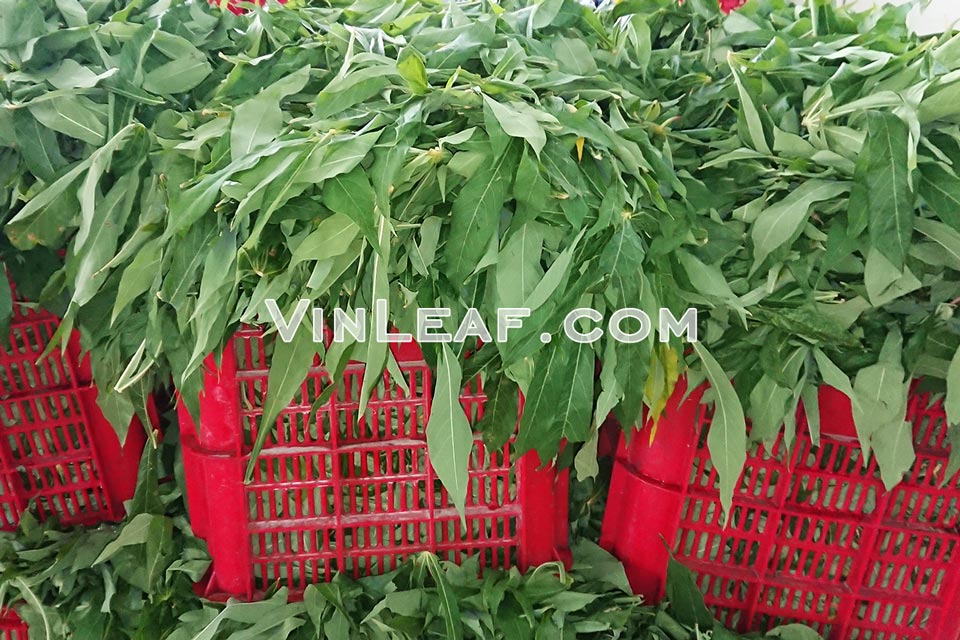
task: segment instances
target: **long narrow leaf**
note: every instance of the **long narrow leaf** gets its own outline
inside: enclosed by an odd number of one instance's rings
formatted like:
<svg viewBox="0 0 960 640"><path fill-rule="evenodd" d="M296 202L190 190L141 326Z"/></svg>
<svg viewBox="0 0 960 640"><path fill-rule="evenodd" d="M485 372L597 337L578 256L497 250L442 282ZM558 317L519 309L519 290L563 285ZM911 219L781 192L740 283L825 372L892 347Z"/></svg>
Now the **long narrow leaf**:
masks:
<svg viewBox="0 0 960 640"><path fill-rule="evenodd" d="M468 469L470 453L474 443L472 431L459 399L462 382L462 372L455 355L447 344L443 344L436 374L436 385L426 430L427 445L431 463L438 477L446 488L461 518L461 522L466 526L465 513L466 496L469 482Z"/></svg>
<svg viewBox="0 0 960 640"><path fill-rule="evenodd" d="M713 463L718 473L720 485L720 498L724 513L724 524L728 521L730 516L734 492L745 463L747 443L745 418L740 401L727 374L702 344L694 343L693 348L703 363L707 377L715 394L715 408L707 442Z"/></svg>

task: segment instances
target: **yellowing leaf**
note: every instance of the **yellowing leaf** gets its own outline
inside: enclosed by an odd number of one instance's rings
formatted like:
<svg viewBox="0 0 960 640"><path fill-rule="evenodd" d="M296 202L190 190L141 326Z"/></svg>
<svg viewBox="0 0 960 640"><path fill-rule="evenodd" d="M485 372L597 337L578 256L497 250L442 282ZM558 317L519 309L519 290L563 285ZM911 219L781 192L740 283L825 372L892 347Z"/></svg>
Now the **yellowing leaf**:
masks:
<svg viewBox="0 0 960 640"><path fill-rule="evenodd" d="M649 409L651 423L650 444L654 441L657 431L659 420L675 388L679 374L679 360L676 351L667 345L662 345L651 352L649 372L645 386L644 393Z"/></svg>

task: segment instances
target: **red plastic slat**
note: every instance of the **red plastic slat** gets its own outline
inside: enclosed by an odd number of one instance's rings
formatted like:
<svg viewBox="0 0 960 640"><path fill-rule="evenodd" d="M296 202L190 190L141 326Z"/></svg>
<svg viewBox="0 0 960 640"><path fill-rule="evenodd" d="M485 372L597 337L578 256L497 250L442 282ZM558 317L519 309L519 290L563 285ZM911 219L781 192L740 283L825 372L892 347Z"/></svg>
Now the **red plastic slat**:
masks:
<svg viewBox="0 0 960 640"><path fill-rule="evenodd" d="M634 589L653 600L662 598L668 557L660 538L667 540L679 560L694 570L707 602L721 621L742 631L761 630L793 620L808 624L831 640L953 640L960 637L960 564L956 563L960 547L960 475L944 483L949 452L943 403L919 392L911 395L907 418L913 427L917 459L908 478L891 492L885 491L874 458L865 464L856 437L849 400L837 390L825 386L820 392L822 443L813 446L802 410L798 415L798 438L789 452L781 440L768 453L760 447L750 455L738 485L728 527L722 526L717 477L704 441L711 417L699 401L702 388L681 403L686 388L680 384L661 421L654 444L648 444L645 431L620 444L611 483L610 503L621 505L605 515L601 544L623 560Z"/></svg>
<svg viewBox="0 0 960 640"><path fill-rule="evenodd" d="M430 412L432 373L415 344L392 345L404 383L384 371L363 415L357 415L364 364L350 363L327 401L314 408L316 399L332 382L318 358L270 435L248 485L242 478L260 424L269 368L268 348L259 330L246 329L239 331L218 364L210 357L200 407L199 430L184 408L180 408L188 499L194 531L205 539L214 562L207 592L250 598L279 582L297 592L340 571L356 577L390 571L411 554L429 550L455 562L468 554L480 554L482 566L498 568L516 564L527 566L557 559L566 560L566 475L541 467L535 455L524 456L512 467L513 441L496 451L487 451L478 438L471 456L465 527L427 457L425 430ZM464 387L460 402L472 423L481 418L486 398L476 379Z"/></svg>
<svg viewBox="0 0 960 640"><path fill-rule="evenodd" d="M5 610L0 610L0 640L28 640L28 629L26 625L13 610L7 609Z"/></svg>

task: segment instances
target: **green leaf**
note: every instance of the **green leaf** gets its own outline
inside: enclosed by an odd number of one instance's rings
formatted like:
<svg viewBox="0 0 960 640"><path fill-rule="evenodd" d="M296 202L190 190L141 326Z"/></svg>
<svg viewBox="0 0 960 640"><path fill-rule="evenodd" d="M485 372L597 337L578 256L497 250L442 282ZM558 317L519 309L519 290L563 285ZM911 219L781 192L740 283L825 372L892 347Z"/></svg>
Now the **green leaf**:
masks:
<svg viewBox="0 0 960 640"><path fill-rule="evenodd" d="M624 396L624 392L621 381L617 375L618 358L616 340L607 340L603 350L601 359L602 365L599 378L600 384L600 392L595 406L594 427L598 430L610 413L617 405Z"/></svg>
<svg viewBox="0 0 960 640"><path fill-rule="evenodd" d="M960 83L954 81L931 95L926 95L917 110L917 117L920 123L926 125L941 119L946 119L957 114L960 110Z"/></svg>
<svg viewBox="0 0 960 640"><path fill-rule="evenodd" d="M946 380L947 389L944 404L947 422L951 427L955 427L960 424L960 349L957 349L951 360Z"/></svg>
<svg viewBox="0 0 960 640"><path fill-rule="evenodd" d="M236 295L237 266L236 261L236 233L224 232L219 238L207 255L204 263L199 292L195 307L190 319L196 339L191 357L181 378L181 382L197 368L205 357L221 342L229 319L229 310Z"/></svg>
<svg viewBox="0 0 960 640"><path fill-rule="evenodd" d="M68 262L75 271L71 303L79 307L85 305L96 295L107 276L104 267L115 253L119 236L131 212L137 192L136 186L138 181L136 173L129 173L120 178L97 206L92 206L91 232L85 239L85 244L80 245L80 234L78 230L68 255Z"/></svg>
<svg viewBox="0 0 960 640"><path fill-rule="evenodd" d="M425 66L422 57L414 49L407 47L401 54L397 66L397 70L406 83L411 92L417 95L421 95L427 92L429 88L428 80Z"/></svg>
<svg viewBox="0 0 960 640"><path fill-rule="evenodd" d="M235 174L254 167L262 157L272 155L289 148L302 146L301 141L284 141L274 143L229 165L214 173L206 175L195 184L178 192L170 201L170 219L162 241L168 241L174 236L193 226L213 208L226 181ZM310 157L320 145L314 145L306 151L306 158ZM268 215L261 226L265 226L269 219Z"/></svg>
<svg viewBox="0 0 960 640"><path fill-rule="evenodd" d="M634 303L640 296L640 281L637 276L640 272L645 252L641 239L630 224L621 224L600 255L600 267L602 272L610 275L610 286L607 294L613 304L618 306L627 306Z"/></svg>
<svg viewBox="0 0 960 640"><path fill-rule="evenodd" d="M821 429L819 405L818 387L810 384L805 384L801 392L801 400L803 407L810 436L814 446L820 446L820 437Z"/></svg>
<svg viewBox="0 0 960 640"><path fill-rule="evenodd" d="M920 177L918 193L932 210L936 212L940 219L956 230L960 230L960 177L948 170L938 163L925 163L920 166Z"/></svg>
<svg viewBox="0 0 960 640"><path fill-rule="evenodd" d="M250 454L250 460L246 469L245 482L251 481L259 454L276 427L278 418L283 410L291 401L307 376L309 370L313 364L319 347L313 341L312 326L306 317L298 325L295 333L290 342L285 342L278 337L275 342L267 380L267 388L260 420L258 426L257 437Z"/></svg>
<svg viewBox="0 0 960 640"><path fill-rule="evenodd" d="M911 468L915 459L912 425L908 422L902 421L885 424L874 432L871 439L873 448L885 487L889 491L902 481Z"/></svg>
<svg viewBox="0 0 960 640"><path fill-rule="evenodd" d="M73 245L74 251L86 250L91 243L87 242L93 228L98 233L102 232L101 226L108 224L117 227L111 231L118 237L126 223L127 214L137 192L139 162L134 169L118 178L117 183L123 183L127 192L118 191L115 184L105 200L115 199L117 203L124 202L126 210L124 214L113 220L109 215L98 210L99 185L109 168L113 158L112 150L104 152L105 147L92 154L90 167L78 191L80 206L80 219ZM122 149L125 141L121 140L118 144L118 149ZM104 208L102 202L99 208ZM104 265L109 261L104 260Z"/></svg>
<svg viewBox="0 0 960 640"><path fill-rule="evenodd" d="M380 131L352 135L339 140L335 143L331 143L329 153L324 157L322 165L315 168L313 172L303 178L317 182L351 171L367 156L381 137ZM385 209L381 202L380 208Z"/></svg>
<svg viewBox="0 0 960 640"><path fill-rule="evenodd" d="M28 108L32 116L41 124L48 128L93 145L100 145L104 143L107 129L105 124L98 116L94 109L94 103L80 95L58 97L29 104Z"/></svg>
<svg viewBox="0 0 960 640"><path fill-rule="evenodd" d="M99 391L96 399L97 405L114 430L121 444L126 442L131 422L135 414L135 407L132 401L126 394L118 392L114 389L108 388Z"/></svg>
<svg viewBox="0 0 960 640"><path fill-rule="evenodd" d="M376 95L384 89L390 82L389 76L396 76L398 71L395 65L391 64L355 69L343 75L339 75L326 85L316 98L316 116L320 118L328 117L342 113L348 109Z"/></svg>
<svg viewBox="0 0 960 640"><path fill-rule="evenodd" d="M561 344L548 348L547 355L537 358L533 381L525 399L523 412L515 445L519 454L533 449L537 451L541 461L545 463L557 455L560 443L564 438L570 442L583 442L590 437L591 429L593 386L595 359L590 345L566 340Z"/></svg>
<svg viewBox="0 0 960 640"><path fill-rule="evenodd" d="M522 226L509 237L497 260L496 279L499 307L504 308L518 308L524 305L545 275L541 265L541 259L543 240L543 231L539 225L531 222Z"/></svg>
<svg viewBox="0 0 960 640"><path fill-rule="evenodd" d="M913 222L915 229L943 248L950 261L952 269L960 270L960 232L949 226L935 220L917 217Z"/></svg>
<svg viewBox="0 0 960 640"><path fill-rule="evenodd" d="M175 59L159 66L146 74L143 81L143 89L152 93L162 95L178 94L192 90L211 74L212 68L203 55L198 50L196 55Z"/></svg>
<svg viewBox="0 0 960 640"><path fill-rule="evenodd" d="M541 215L546 208L551 194L551 187L545 178L537 160L525 147L517 168L512 193L516 203L516 225L530 221Z"/></svg>
<svg viewBox="0 0 960 640"><path fill-rule="evenodd" d="M666 595L670 605L670 611L679 622L690 627L698 627L702 630L710 630L715 620L706 607L703 596L697 588L693 573L671 555L667 566L666 589Z"/></svg>
<svg viewBox="0 0 960 640"><path fill-rule="evenodd" d="M50 640L54 637L52 633L50 621L46 611L37 595L23 577L16 577L12 582L32 609L40 612L39 618L42 625L43 638ZM31 628L36 630L29 632L39 634L40 630L36 624L31 623Z"/></svg>
<svg viewBox="0 0 960 640"><path fill-rule="evenodd" d="M541 29L551 25L561 12L565 4L563 0L544 0L534 5L535 10L531 17L532 25L534 29Z"/></svg>
<svg viewBox="0 0 960 640"><path fill-rule="evenodd" d="M528 142L538 157L546 142L546 134L542 126L530 109L521 103L511 104L503 104L484 94L484 104L488 106L505 133L512 137L524 139Z"/></svg>
<svg viewBox="0 0 960 640"><path fill-rule="evenodd" d="M350 626L348 617L339 609L336 609L329 620L323 626L323 630L326 638L330 640L350 640Z"/></svg>
<svg viewBox="0 0 960 640"><path fill-rule="evenodd" d="M310 174L310 168L316 157L322 157L326 150L319 143L311 146L304 152L300 154L291 162L289 170L284 171L277 181L270 181L269 185L265 188L261 210L247 240L243 244L244 251L250 251L258 246L262 232L266 228L272 217L279 209L291 199L299 195L309 187L307 181Z"/></svg>
<svg viewBox="0 0 960 640"><path fill-rule="evenodd" d="M782 640L822 640L821 635L806 625L798 624L787 624L772 629L766 634L765 638L776 638Z"/></svg>
<svg viewBox="0 0 960 640"><path fill-rule="evenodd" d="M950 445L950 455L947 467L944 474L941 487L949 486L950 483L960 471L960 429L956 428L956 425L950 424L947 433L947 440Z"/></svg>
<svg viewBox="0 0 960 640"><path fill-rule="evenodd" d="M159 293L158 298L176 309L181 331L189 316L187 310L188 297L197 285L197 272L204 263L209 251L209 247L217 237L217 228L212 225L197 224L190 227L177 246L181 250L173 252Z"/></svg>
<svg viewBox="0 0 960 640"><path fill-rule="evenodd" d="M412 265L419 275L427 276L429 269L434 263L443 222L440 217L430 217L423 221L420 228L420 242L411 250L410 255Z"/></svg>
<svg viewBox="0 0 960 640"><path fill-rule="evenodd" d="M133 517L120 531L119 535L104 548L93 564L96 565L105 562L117 554L122 548L133 545L145 544L156 521L162 520L164 516L142 513Z"/></svg>
<svg viewBox="0 0 960 640"><path fill-rule="evenodd" d="M458 397L462 386L462 375L459 363L448 345L443 343L437 368L435 389L429 418L426 429L427 445L431 463L438 477L446 488L465 526L465 506L469 480L468 469L470 454L474 444L473 434Z"/></svg>
<svg viewBox="0 0 960 640"><path fill-rule="evenodd" d="M440 596L441 608L446 632L445 637L451 640L463 640L463 631L461 623L461 613L457 597L446 578L436 556L428 553L422 553L420 557L425 561L428 569L436 585ZM445 356L453 354L445 353L450 350L444 344Z"/></svg>
<svg viewBox="0 0 960 640"><path fill-rule="evenodd" d="M48 31L47 26L44 21L44 14L41 6L19 3L14 0L4 0L0 5L0 48L14 48L42 35Z"/></svg>
<svg viewBox="0 0 960 640"><path fill-rule="evenodd" d="M507 153L487 164L471 177L461 190L451 209L451 223L443 253L448 277L458 288L474 270L484 253L491 237L496 233L497 221L510 188L510 178L514 168L511 154Z"/></svg>
<svg viewBox="0 0 960 640"><path fill-rule="evenodd" d="M868 227L871 243L880 252L898 269L903 268L913 227L914 217L914 197L911 191L908 168L909 128L899 117L889 113L871 112L867 116L867 137L857 163L855 180L862 185L868 204Z"/></svg>
<svg viewBox="0 0 960 640"><path fill-rule="evenodd" d="M367 175L362 167L358 167L348 173L329 178L324 184L323 193L323 204L333 211L345 215L357 225L364 235L369 243L379 251L380 247L377 234L377 222L380 217L377 211L373 188Z"/></svg>
<svg viewBox="0 0 960 640"><path fill-rule="evenodd" d="M371 298L373 306L370 317L370 328L376 327L378 322L384 327L388 324L390 307L389 284L389 262L391 255L390 239L391 225L387 215L382 215L379 220L376 250L372 253ZM360 404L360 412L364 412L372 392L382 378L384 368L387 361L387 345L383 340L378 340L372 330L368 332L364 374L361 386ZM385 317L380 318L381 312Z"/></svg>
<svg viewBox="0 0 960 640"><path fill-rule="evenodd" d="M594 60L592 51L585 41L576 38L556 37L552 39L552 51L560 69L565 72L582 76L589 75L597 72L597 66Z"/></svg>
<svg viewBox="0 0 960 640"><path fill-rule="evenodd" d="M855 396L852 385L848 376L819 349L814 348L814 353L815 359L818 365L821 377L826 384L835 388L841 391L855 402Z"/></svg>
<svg viewBox="0 0 960 640"><path fill-rule="evenodd" d="M499 375L486 381L484 391L487 397L482 417L475 426L476 431L482 434L484 444L490 452L501 449L517 430L518 414L519 390L517 384L504 375Z"/></svg>
<svg viewBox="0 0 960 640"><path fill-rule="evenodd" d="M694 350L703 363L706 375L715 394L715 409L709 431L707 443L712 460L719 477L721 504L724 510L724 524L728 521L731 511L734 491L746 461L747 440L746 435L746 425L742 407L728 376L713 357L702 344L697 342L692 345Z"/></svg>
<svg viewBox="0 0 960 640"><path fill-rule="evenodd" d="M607 551L590 540L582 539L576 541L572 549L574 560L573 570L587 580L605 583L628 595L632 595L633 591L627 578L625 570L621 562Z"/></svg>
<svg viewBox="0 0 960 640"><path fill-rule="evenodd" d="M85 160L79 163L49 186L38 193L7 223L5 230L12 243L20 249L29 249L39 244L45 244L51 229L59 234L63 227L75 211L74 205L70 202L66 213L59 207L58 203L63 204L69 202L60 198L65 195L68 188L100 158L110 156L141 125L131 124L121 130L108 142Z"/></svg>
<svg viewBox="0 0 960 640"><path fill-rule="evenodd" d="M809 210L816 203L836 198L850 189L850 183L821 180L809 180L802 183L784 198L761 212L751 230L751 236L754 246L755 268L765 260L768 255L785 244L795 236L807 220Z"/></svg>
<svg viewBox="0 0 960 640"><path fill-rule="evenodd" d="M560 296L566 293L564 289L570 275L574 254L586 231L584 228L573 240L570 245L560 252L543 277L536 285L533 290L525 300L523 306L533 311L543 308L550 309Z"/></svg>
<svg viewBox="0 0 960 640"><path fill-rule="evenodd" d="M692 254L681 250L677 256L693 286L700 293L711 298L719 298L732 308L737 310L740 315L745 317L746 313L738 297L733 291L723 275L722 271L719 266L705 264Z"/></svg>
<svg viewBox="0 0 960 640"><path fill-rule="evenodd" d="M854 420L861 446L867 456L873 448L873 439L884 430L897 430L905 420L909 387L909 381L905 380L906 375L901 363L902 355L902 339L898 330L894 328L887 336L877 363L863 368L857 374L853 385L856 401L853 405ZM892 446L902 444L889 433L885 437L885 442ZM892 451L887 461L902 460L902 456L894 456ZM893 469L888 468L887 479Z"/></svg>
<svg viewBox="0 0 960 640"><path fill-rule="evenodd" d="M296 247L293 251L290 263L291 268L304 261L321 261L331 259L348 252L359 232L359 227L348 216L338 213L325 219L307 236Z"/></svg>
<svg viewBox="0 0 960 640"><path fill-rule="evenodd" d="M867 255L867 259L864 272L864 282L870 302L874 307L880 307L919 288L923 285L909 269L899 270L882 254L877 249L869 248Z"/></svg>
<svg viewBox="0 0 960 640"><path fill-rule="evenodd" d="M591 435L591 426L594 377L596 361L591 345L565 340L561 348L565 350L568 369L567 389L557 406L561 439L573 443L585 441Z"/></svg>
<svg viewBox="0 0 960 640"><path fill-rule="evenodd" d="M751 411L749 412L752 428L750 436L755 441L762 441L768 445L772 445L780 431L787 408L787 404L792 394L790 389L781 387L769 377L763 376L750 393L750 401Z"/></svg>
<svg viewBox="0 0 960 640"><path fill-rule="evenodd" d="M162 246L158 243L148 243L134 258L123 272L114 304L110 324L113 325L121 312L135 299L144 293L159 279L162 256Z"/></svg>
<svg viewBox="0 0 960 640"><path fill-rule="evenodd" d="M14 303L13 296L5 265L3 265L2 272L2 276L0 276L0 335L6 340L10 332L10 326L13 315Z"/></svg>
<svg viewBox="0 0 960 640"><path fill-rule="evenodd" d="M88 25L88 17L85 10L78 0L55 0L57 8L63 16L66 22L68 27L73 28L83 27Z"/></svg>
<svg viewBox="0 0 960 640"><path fill-rule="evenodd" d="M595 479L599 474L598 450L599 440L599 429L594 425L589 436L574 457L574 467L579 481L584 481L588 479Z"/></svg>
<svg viewBox="0 0 960 640"><path fill-rule="evenodd" d="M28 109L16 109L12 113L16 142L25 162L32 173L40 179L47 183L53 182L56 178L58 172L68 164L61 154L57 136L53 129L41 125L36 118L31 115Z"/></svg>
<svg viewBox="0 0 960 640"><path fill-rule="evenodd" d="M740 62L731 51L727 56L727 61L732 73L732 77L737 88L740 101L740 107L743 113L745 128L741 126L739 133L742 140L757 151L770 156L771 151L766 139L766 135L761 117L753 98L748 90L743 76L743 72L740 68Z"/></svg>
<svg viewBox="0 0 960 640"><path fill-rule="evenodd" d="M310 67L306 66L268 86L254 97L239 105L234 111L233 121L230 131L230 147L232 159L236 160L264 147L274 140L281 133L283 126L283 113L280 107L280 101L286 96L300 92L306 85L309 79Z"/></svg>

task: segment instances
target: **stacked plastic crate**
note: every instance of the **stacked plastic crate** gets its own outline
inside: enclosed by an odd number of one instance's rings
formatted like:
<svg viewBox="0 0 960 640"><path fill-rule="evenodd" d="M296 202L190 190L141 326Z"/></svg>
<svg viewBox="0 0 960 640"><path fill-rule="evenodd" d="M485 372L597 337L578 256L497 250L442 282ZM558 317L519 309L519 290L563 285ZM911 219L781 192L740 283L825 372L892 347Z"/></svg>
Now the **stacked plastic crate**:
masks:
<svg viewBox="0 0 960 640"><path fill-rule="evenodd" d="M623 561L634 589L653 601L662 598L669 552L661 540L666 540L676 558L695 571L708 604L723 623L741 630L761 630L789 621L805 622L831 640L957 640L960 636L960 474L949 471L948 427L941 401L921 392L912 393L906 418L913 426L916 460L909 475L893 491L885 491L874 457L867 460L858 443L849 400L839 391L825 386L820 393L821 442L813 445L802 410L798 416L798 438L788 450L781 440L769 451L752 451L738 485L727 528L723 526L717 479L705 442L711 415L700 402L702 387L681 402L685 389L678 389L651 445L643 436L620 442L608 501L619 506L606 512L601 543Z"/></svg>
<svg viewBox="0 0 960 640"><path fill-rule="evenodd" d="M273 585L289 586L295 593L340 571L355 577L386 572L411 555L426 550L455 561L469 554L479 554L483 567L527 566L557 559L567 560L567 475L542 466L534 453L515 459L512 441L492 452L477 439L470 461L465 527L427 457L425 428L429 418L433 386L432 373L416 343L391 345L400 377L384 372L363 413L359 413L360 386L365 371L362 363L349 363L341 379L333 380L318 358L295 396L274 425L261 425L272 341L255 328L237 333L219 363L209 358L198 426L181 405L181 428L190 515L194 531L206 540L213 564L206 592L252 599ZM476 379L468 384L461 395L461 404L472 423L482 416L485 397ZM244 483L244 473L257 432L271 429L250 483Z"/></svg>

